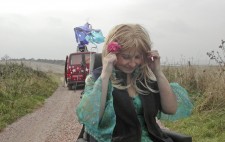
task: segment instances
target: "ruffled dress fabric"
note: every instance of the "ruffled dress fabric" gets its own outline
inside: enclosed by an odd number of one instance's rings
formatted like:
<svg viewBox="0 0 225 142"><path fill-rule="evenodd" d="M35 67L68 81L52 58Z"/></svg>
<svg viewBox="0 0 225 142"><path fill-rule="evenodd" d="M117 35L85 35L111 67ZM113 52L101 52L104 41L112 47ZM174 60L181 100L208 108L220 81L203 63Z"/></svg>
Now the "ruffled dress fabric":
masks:
<svg viewBox="0 0 225 142"><path fill-rule="evenodd" d="M99 115L101 100L100 100L102 92L101 91L102 80L99 77L95 82L89 82L93 80L93 79L91 75L87 77L89 81L88 83L87 82L85 88L85 92L81 100L81 101L77 107L76 112L78 119L80 123L85 125L85 131L95 138L98 142L111 142L113 132L116 122L116 117L115 112L113 108L113 98L111 93L113 88L111 84L109 85L106 106L103 116L102 120L99 119ZM141 141L144 142L152 142L152 140L151 140L144 121L142 104L139 96L137 96L132 99L133 101L134 106L138 116L139 121L141 125L142 130L142 134Z"/></svg>
<svg viewBox="0 0 225 142"><path fill-rule="evenodd" d="M163 120L171 121L175 121L181 119L189 117L191 114L193 109L193 105L189 97L187 90L181 86L177 83L173 82L175 83L170 83L170 85L173 91L176 96L177 100L177 103L178 105L176 113L172 115L166 114L165 115L162 111L161 114L160 119Z"/></svg>
<svg viewBox="0 0 225 142"><path fill-rule="evenodd" d="M85 131L92 136L99 142L111 142L112 138L113 131L116 123L116 117L113 105L113 98L112 94L113 88L111 82L109 81L106 104L102 119L99 119L99 118L101 99L102 91L101 93L102 87L102 81L99 77L96 81L92 75L89 75L86 79L86 83L84 91L84 94L79 104L76 109L76 113L78 118L78 120L80 123L85 125ZM142 142L152 142L152 140L151 140L144 121L141 101L139 96L133 98L133 103L135 107L142 129L142 139L141 137ZM184 93L179 93L179 88L177 89L173 86L177 86L181 87L177 84L171 84L171 86L178 98L184 98L188 104L192 109L192 105L186 95L181 95ZM178 104L178 110L180 106L183 113L184 109L181 105L185 102L181 102L179 106ZM168 120L168 118L164 113L161 117ZM175 116L183 116L179 113L174 116L176 118L176 119L180 119L179 118Z"/></svg>
<svg viewBox="0 0 225 142"><path fill-rule="evenodd" d="M116 123L116 117L115 112L113 107L112 88L113 90L111 83L109 83L108 93L107 100L104 113L103 112L103 116L101 120L99 118L101 99L102 82L101 78L98 78L95 82L94 79L91 75L89 75L86 80L87 81L85 87L84 94L79 104L76 109L76 113L78 118L78 120L80 123L85 125L85 131L92 136L99 142L111 142L112 136L113 131Z"/></svg>

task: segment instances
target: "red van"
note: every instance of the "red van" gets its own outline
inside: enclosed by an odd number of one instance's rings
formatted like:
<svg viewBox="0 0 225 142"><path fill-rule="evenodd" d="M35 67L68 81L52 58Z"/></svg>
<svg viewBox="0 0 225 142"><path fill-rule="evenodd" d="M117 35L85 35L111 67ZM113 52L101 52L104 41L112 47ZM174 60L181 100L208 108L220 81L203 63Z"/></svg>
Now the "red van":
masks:
<svg viewBox="0 0 225 142"><path fill-rule="evenodd" d="M65 80L69 89L70 90L75 89L79 86L84 86L85 81L86 77L91 71L93 69L93 65L92 60L94 60L94 56L95 52L75 52L77 53L72 53L66 57L65 68Z"/></svg>

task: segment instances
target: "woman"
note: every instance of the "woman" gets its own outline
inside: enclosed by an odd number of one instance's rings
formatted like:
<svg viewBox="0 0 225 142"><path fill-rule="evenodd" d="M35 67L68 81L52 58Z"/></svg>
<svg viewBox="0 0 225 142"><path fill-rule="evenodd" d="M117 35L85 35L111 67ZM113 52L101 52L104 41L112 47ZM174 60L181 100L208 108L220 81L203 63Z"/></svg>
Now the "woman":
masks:
<svg viewBox="0 0 225 142"><path fill-rule="evenodd" d="M169 114L175 114L177 106L176 98L170 86L168 81L162 71L160 65L160 57L157 50L152 50L150 38L146 30L141 25L135 24L122 24L114 27L109 34L105 42L102 53L102 59L103 66L93 71L93 73L86 78L86 83L83 97L76 110L79 122L85 125L85 130L95 141L102 142L114 141L123 142L171 142L172 140L162 132L155 119L159 111Z"/></svg>

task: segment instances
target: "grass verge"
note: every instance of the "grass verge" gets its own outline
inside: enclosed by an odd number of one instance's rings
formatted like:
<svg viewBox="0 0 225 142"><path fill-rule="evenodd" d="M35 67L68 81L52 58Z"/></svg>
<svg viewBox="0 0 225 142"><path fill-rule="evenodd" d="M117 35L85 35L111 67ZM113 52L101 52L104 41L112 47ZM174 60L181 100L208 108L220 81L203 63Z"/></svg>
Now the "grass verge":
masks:
<svg viewBox="0 0 225 142"><path fill-rule="evenodd" d="M164 124L173 131L192 136L193 142L221 142L225 140L225 118L225 110L219 110L215 111L215 110L211 112L200 112L202 113L195 112L189 117L181 120L173 121L175 122L164 121Z"/></svg>
<svg viewBox="0 0 225 142"><path fill-rule="evenodd" d="M13 122L19 118L31 112L35 109L39 107L44 103L45 99L52 95L58 86L58 83L56 79L54 79L53 74L49 75L43 72L34 70L30 68L26 67L22 64L20 65L11 63L4 65L0 65L0 131L4 129L5 127Z"/></svg>
<svg viewBox="0 0 225 142"><path fill-rule="evenodd" d="M181 66L177 67L169 66L164 67L164 71L168 79L172 82L177 82L185 88L186 88L189 93L189 97L190 97L194 105L194 109L190 117L172 122L167 121L163 121L164 125L174 131L192 136L194 142L221 142L225 140L225 86L224 88L225 80L225 72L218 66Z"/></svg>

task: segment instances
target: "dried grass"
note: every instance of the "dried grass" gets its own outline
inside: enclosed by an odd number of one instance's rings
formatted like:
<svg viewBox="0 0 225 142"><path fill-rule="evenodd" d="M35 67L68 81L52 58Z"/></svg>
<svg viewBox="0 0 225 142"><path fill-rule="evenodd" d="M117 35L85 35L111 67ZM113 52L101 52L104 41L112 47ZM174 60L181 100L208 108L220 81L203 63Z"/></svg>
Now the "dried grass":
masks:
<svg viewBox="0 0 225 142"><path fill-rule="evenodd" d="M186 88L190 94L200 94L200 98L199 96L192 96L193 98L198 97L198 99L196 103L196 110L200 112L201 111L209 111L211 110L225 108L225 72L222 70L217 66L176 66L178 67L170 66L164 66L163 70L167 77L170 82L177 82Z"/></svg>

